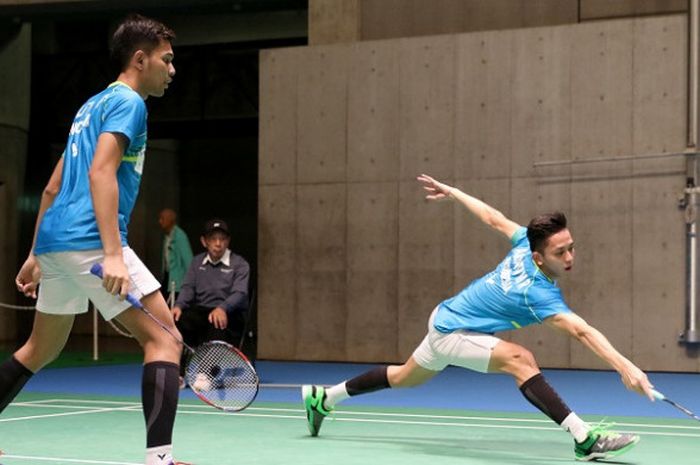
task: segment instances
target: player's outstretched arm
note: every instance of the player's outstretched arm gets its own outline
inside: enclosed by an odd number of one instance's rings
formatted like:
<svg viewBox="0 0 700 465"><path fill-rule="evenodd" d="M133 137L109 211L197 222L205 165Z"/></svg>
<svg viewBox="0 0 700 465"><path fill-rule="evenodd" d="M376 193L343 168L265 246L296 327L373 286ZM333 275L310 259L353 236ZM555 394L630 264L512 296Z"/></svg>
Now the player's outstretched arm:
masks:
<svg viewBox="0 0 700 465"><path fill-rule="evenodd" d="M425 197L429 200L437 200L452 199L457 201L463 205L474 215L485 224L500 232L510 239L521 226L509 219L501 212L482 201L463 192L457 188L440 182L426 174L422 174L416 178L428 193Z"/></svg>
<svg viewBox="0 0 700 465"><path fill-rule="evenodd" d="M582 318L574 313L559 313L544 320L548 325L565 332L580 342L619 373L624 384L629 389L647 397L653 401L654 397L652 393L653 386L650 382L645 373L616 350L605 336L595 328L590 325Z"/></svg>

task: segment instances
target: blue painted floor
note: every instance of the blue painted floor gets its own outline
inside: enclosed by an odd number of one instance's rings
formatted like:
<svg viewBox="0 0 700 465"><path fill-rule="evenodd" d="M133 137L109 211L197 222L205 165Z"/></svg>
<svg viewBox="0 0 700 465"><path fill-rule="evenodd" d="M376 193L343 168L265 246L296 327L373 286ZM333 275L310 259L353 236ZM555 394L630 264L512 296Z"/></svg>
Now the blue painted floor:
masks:
<svg viewBox="0 0 700 465"><path fill-rule="evenodd" d="M343 404L385 407L437 408L512 412L538 412L521 395L512 379L506 375L481 374L454 367L450 367L424 385L408 389L386 390L350 399ZM665 403L649 401L625 389L617 373L603 371L545 370L545 376L574 411L583 415L638 416L688 418ZM23 392L120 396L140 396L141 366L136 364L122 365L46 369L33 376ZM277 362L260 361L255 364L263 384L334 384L363 372L376 365L365 364ZM700 412L700 374L650 373L650 378L659 391L696 412ZM300 402L299 390L295 388L268 388L262 387L256 401L279 402ZM195 397L188 389L182 392L182 398Z"/></svg>

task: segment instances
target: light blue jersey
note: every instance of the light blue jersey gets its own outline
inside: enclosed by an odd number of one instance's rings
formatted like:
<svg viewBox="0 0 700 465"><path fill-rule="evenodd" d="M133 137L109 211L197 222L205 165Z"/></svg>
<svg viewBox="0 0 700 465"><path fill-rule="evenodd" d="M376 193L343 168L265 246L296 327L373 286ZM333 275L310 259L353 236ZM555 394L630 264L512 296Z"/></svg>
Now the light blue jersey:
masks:
<svg viewBox="0 0 700 465"><path fill-rule="evenodd" d="M41 254L51 252L103 249L93 208L88 176L100 134L105 132L120 133L128 138L129 143L117 172L117 179L119 192L118 221L122 245L127 246L127 227L138 193L144 163L147 134L146 128L147 112L144 99L125 84L116 81L100 93L89 99L79 110L74 119L63 155L63 167L60 191L44 215L39 228L34 253Z"/></svg>
<svg viewBox="0 0 700 465"><path fill-rule="evenodd" d="M457 330L467 330L490 334L500 331L514 329L541 322L546 318L558 313L571 311L564 301L559 287L539 269L533 260L526 228L521 226L510 239L514 247L495 270L474 281L457 295L440 303L433 325L440 332L447 333Z"/></svg>

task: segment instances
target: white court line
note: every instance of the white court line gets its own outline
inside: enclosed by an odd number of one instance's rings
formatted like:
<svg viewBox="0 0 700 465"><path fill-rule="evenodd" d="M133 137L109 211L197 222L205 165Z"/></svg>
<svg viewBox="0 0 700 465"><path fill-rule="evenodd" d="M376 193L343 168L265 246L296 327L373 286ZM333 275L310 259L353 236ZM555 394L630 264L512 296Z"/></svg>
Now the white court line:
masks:
<svg viewBox="0 0 700 465"><path fill-rule="evenodd" d="M110 408L78 411L76 412L67 412L61 413L40 415L6 418L0 419L0 423L12 422L19 421L36 419L40 419L88 414L112 412L117 411L140 411L140 405L138 408L131 406L126 407Z"/></svg>
<svg viewBox="0 0 700 465"><path fill-rule="evenodd" d="M8 458L21 460L44 461L48 462L71 463L89 464L108 465L142 465L141 463L125 462L105 461L82 459L57 458L51 457L29 456L4 454L1 458Z"/></svg>
<svg viewBox="0 0 700 465"><path fill-rule="evenodd" d="M469 420L499 422L551 423L550 420L492 417L435 415L396 413L336 410L336 416L331 416L331 421L399 424L437 426L490 428L515 429L526 429L550 431L561 431L559 427L546 427L473 423L443 422L429 420L435 419L446 420ZM305 419L303 409L281 408L249 407L245 412L229 413L213 410L209 406L194 404L181 404L178 413L197 415L230 415L259 418L264 417L283 419ZM140 405L132 402L68 399L54 399L50 401L59 402L97 404L103 403L121 405L127 407L109 408L57 414L39 415L31 417L23 417L0 420L0 422L24 419L34 419L58 416L77 415L88 413L97 413L123 410L140 411ZM614 422L615 426L639 428L678 429L684 430L700 431L700 427L677 425L643 424ZM337 415L353 415L407 418L424 418L428 421L340 418ZM700 437L700 434L686 433L679 433L623 431L624 432L634 432L645 435L688 437ZM264 411L294 413L300 415L284 415L253 413L249 411ZM203 409L201 411L189 411L185 408ZM76 408L74 405L65 408Z"/></svg>

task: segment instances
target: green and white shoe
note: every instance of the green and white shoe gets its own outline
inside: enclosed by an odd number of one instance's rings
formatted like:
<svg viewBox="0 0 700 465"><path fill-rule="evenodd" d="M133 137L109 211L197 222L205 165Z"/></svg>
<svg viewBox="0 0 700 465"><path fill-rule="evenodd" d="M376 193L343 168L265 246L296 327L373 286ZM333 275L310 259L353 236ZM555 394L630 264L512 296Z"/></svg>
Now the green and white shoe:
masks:
<svg viewBox="0 0 700 465"><path fill-rule="evenodd" d="M611 425L599 425L590 429L587 440L582 443L575 443L575 459L581 461L587 461L612 458L628 451L640 440L639 436L633 434L617 433L607 430Z"/></svg>
<svg viewBox="0 0 700 465"><path fill-rule="evenodd" d="M313 385L304 385L302 388L302 396L306 412L308 429L312 437L318 436L321 425L326 416L333 410L331 409L325 409L324 402L326 395L324 387Z"/></svg>

